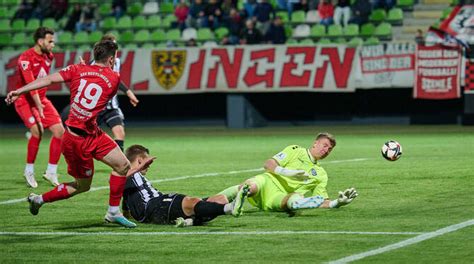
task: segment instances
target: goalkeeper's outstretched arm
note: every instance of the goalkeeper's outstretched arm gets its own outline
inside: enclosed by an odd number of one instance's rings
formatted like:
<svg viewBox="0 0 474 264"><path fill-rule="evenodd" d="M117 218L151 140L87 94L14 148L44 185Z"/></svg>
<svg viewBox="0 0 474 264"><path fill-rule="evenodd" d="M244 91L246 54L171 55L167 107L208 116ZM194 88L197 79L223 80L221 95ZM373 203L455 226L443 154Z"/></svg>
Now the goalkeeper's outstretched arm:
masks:
<svg viewBox="0 0 474 264"><path fill-rule="evenodd" d="M358 195L358 194L355 188L349 188L344 191L340 191L337 199L333 200L325 199L321 196L304 197L300 194L295 193L289 196L286 202L286 207L291 210L307 209L324 208L338 208L347 205L353 201Z"/></svg>
<svg viewBox="0 0 474 264"><path fill-rule="evenodd" d="M284 176L290 177L306 175L304 170L299 170L289 169L282 167L278 164L276 160L272 159L269 159L265 161L264 165L264 169L267 171Z"/></svg>

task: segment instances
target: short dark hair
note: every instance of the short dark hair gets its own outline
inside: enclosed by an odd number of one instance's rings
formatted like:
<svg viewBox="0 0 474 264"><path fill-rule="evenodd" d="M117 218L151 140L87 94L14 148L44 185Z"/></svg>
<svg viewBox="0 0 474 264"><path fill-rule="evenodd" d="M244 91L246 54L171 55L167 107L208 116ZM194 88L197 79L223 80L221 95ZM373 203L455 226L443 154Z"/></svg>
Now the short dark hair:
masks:
<svg viewBox="0 0 474 264"><path fill-rule="evenodd" d="M116 36L111 33L106 33L108 34L104 34L101 39L100 41L108 41L106 40L116 42Z"/></svg>
<svg viewBox="0 0 474 264"><path fill-rule="evenodd" d="M118 51L118 46L115 42L107 40L105 41L101 41L95 44L93 52L94 52L94 60L97 62L102 62L100 63L106 62L106 58L107 59L112 56L112 57L115 56L117 49Z"/></svg>
<svg viewBox="0 0 474 264"><path fill-rule="evenodd" d="M333 148L334 147L336 146L336 141L335 137L331 134L327 132L322 132L317 135L316 140L318 140L322 138L327 138L330 142Z"/></svg>
<svg viewBox="0 0 474 264"><path fill-rule="evenodd" d="M45 38L47 34L55 35L54 34L54 30L50 28L46 27L41 27L37 28L33 36L35 44L39 39L44 38Z"/></svg>
<svg viewBox="0 0 474 264"><path fill-rule="evenodd" d="M149 150L143 146L141 145L136 145L138 144L130 146L126 149L125 154L127 158L130 162L132 162L139 156L144 156L145 154L149 154Z"/></svg>

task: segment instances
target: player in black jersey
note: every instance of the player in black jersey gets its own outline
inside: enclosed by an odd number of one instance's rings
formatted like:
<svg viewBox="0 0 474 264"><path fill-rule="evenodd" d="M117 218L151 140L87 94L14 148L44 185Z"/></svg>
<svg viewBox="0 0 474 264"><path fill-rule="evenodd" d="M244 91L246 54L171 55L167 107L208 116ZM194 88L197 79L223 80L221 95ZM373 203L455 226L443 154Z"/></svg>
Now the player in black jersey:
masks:
<svg viewBox="0 0 474 264"><path fill-rule="evenodd" d="M132 217L139 222L145 223L162 224L174 224L179 227L198 225L211 220L220 215L232 215L236 217L241 216L243 202L249 189L243 188L241 189L232 203L228 203L227 198L223 195L217 195L206 199L205 201L199 198L187 196L182 194L173 193L165 194L154 188L149 180L145 176L148 169L132 174L127 180L123 196L122 207L124 215ZM141 163L149 157L149 150L141 145L133 145L126 149L125 153L131 164L131 169L138 167Z"/></svg>

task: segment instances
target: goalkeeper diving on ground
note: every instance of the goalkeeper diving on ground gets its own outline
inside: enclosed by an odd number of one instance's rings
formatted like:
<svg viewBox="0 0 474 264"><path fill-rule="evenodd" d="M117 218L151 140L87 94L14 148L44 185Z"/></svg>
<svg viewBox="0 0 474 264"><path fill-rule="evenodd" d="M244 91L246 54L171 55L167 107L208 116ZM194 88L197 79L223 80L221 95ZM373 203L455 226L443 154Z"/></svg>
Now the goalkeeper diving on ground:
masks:
<svg viewBox="0 0 474 264"><path fill-rule="evenodd" d="M307 149L297 145L291 145L287 147L282 151L265 161L264 167L266 171L263 173L246 180L243 184L230 187L219 193L226 196L229 201L233 201L237 195L242 193L241 189L248 189L247 195L249 203L258 208L264 211L276 211L287 212L292 216L296 210L304 209L325 208L338 208L350 204L358 195L356 188L349 188L343 191L340 191L336 199L330 200L326 189L328 178L326 171L321 166L319 161L327 157L336 145L336 141L333 135L326 133L319 133L310 148Z"/></svg>

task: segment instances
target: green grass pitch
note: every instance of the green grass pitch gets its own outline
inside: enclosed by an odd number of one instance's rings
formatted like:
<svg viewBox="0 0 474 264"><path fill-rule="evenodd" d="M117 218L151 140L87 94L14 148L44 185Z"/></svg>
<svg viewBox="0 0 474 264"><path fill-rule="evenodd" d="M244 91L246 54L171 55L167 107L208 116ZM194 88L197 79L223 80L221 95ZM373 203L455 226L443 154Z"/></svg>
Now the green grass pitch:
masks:
<svg viewBox="0 0 474 264"><path fill-rule="evenodd" d="M18 200L27 196L32 190L26 187L22 174L26 152L25 129L0 129L0 263L90 263L119 262L166 263L326 263L399 243L405 246L360 259L355 263L474 263L474 225L410 244L403 244L409 239L474 219L474 127L450 126L323 126L319 127L285 127L239 130L229 130L222 128L153 128L149 127L127 128L127 144L144 144L157 158L148 175L158 189L164 192L175 192L202 197L214 194L231 185L235 185L256 174L265 160L292 143L308 147L318 131L332 132L337 138L337 146L329 157L321 162L329 175L328 193L333 199L338 191L352 186L357 188L360 196L349 206L335 210L316 209L302 212L294 218L284 213L261 213L246 203L244 215L240 218L228 216L219 217L205 226L178 229L172 226L163 226L139 224L138 228L130 230L102 222L108 199L108 186L109 168L97 161L92 191L79 195L68 200L44 205L37 216L30 215L27 202ZM48 133L40 148L35 167L39 186L34 192L43 193L51 188L41 177L47 163L49 140ZM380 154L381 145L390 138L399 141L403 147L403 154L400 160L393 162L386 161ZM71 177L67 176L65 163L62 159L59 166L60 181L71 181Z"/></svg>

